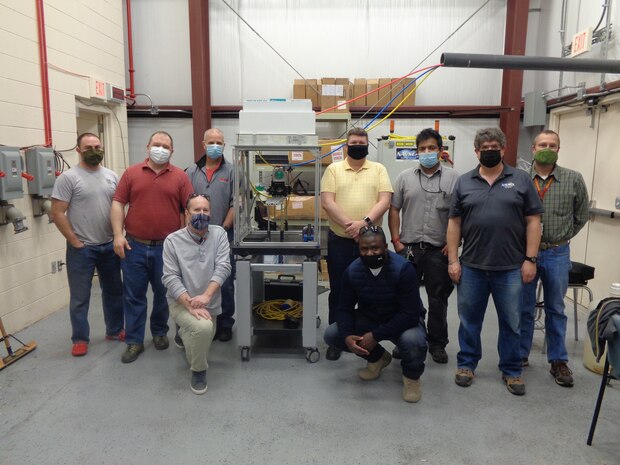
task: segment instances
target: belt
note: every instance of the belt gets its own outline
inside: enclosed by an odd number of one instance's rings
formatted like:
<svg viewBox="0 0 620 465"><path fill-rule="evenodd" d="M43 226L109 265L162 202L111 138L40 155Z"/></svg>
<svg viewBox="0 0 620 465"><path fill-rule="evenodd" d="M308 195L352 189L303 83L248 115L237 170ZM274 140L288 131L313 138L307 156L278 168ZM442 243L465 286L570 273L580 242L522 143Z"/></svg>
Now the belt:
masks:
<svg viewBox="0 0 620 465"><path fill-rule="evenodd" d="M417 248L421 250L428 250L441 249L445 246L436 246L430 243L426 242L420 242L418 243L408 243L403 245L405 245L413 248Z"/></svg>
<svg viewBox="0 0 620 465"><path fill-rule="evenodd" d="M141 239L131 236L127 235L126 238L127 240L131 240L136 242L150 246L160 246L164 244L164 240L153 240Z"/></svg>
<svg viewBox="0 0 620 465"><path fill-rule="evenodd" d="M539 245L539 250L546 250L552 248L559 247L570 243L569 239L557 242L553 243L545 242L541 242L540 247Z"/></svg>

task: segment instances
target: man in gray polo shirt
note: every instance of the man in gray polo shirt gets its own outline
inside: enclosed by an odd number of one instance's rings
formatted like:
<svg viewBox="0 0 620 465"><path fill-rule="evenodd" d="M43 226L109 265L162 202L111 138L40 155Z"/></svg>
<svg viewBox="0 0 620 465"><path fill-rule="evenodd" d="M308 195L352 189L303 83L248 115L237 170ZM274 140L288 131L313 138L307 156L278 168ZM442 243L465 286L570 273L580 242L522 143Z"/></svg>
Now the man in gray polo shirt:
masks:
<svg viewBox="0 0 620 465"><path fill-rule="evenodd" d="M194 194L188 199L185 213L187 226L169 235L165 240L163 248L163 273L162 282L167 287L167 296L176 302L170 306L170 314L178 326L192 374L190 388L196 394L203 394L207 391L206 371L208 367L207 359L217 324L214 318L221 313L221 295L220 288L230 274L229 244L226 232L219 226L210 224L210 203L204 195Z"/></svg>
<svg viewBox="0 0 620 465"><path fill-rule="evenodd" d="M80 157L78 165L61 174L55 182L52 197L52 216L58 229L67 241L66 263L70 297L70 316L72 328L72 356L85 356L90 342L88 316L92 282L96 268L102 293L102 301L106 331L106 340L125 340L124 323L123 290L121 279L120 260L113 252L113 233L110 221L110 206L118 181L118 174L100 165L103 159L104 153L99 137L91 133L84 133L77 138L77 151Z"/></svg>
<svg viewBox="0 0 620 465"><path fill-rule="evenodd" d="M227 231L229 242L233 241L233 233L234 211L233 206L233 182L234 172L233 165L225 160L223 153L225 145L223 132L216 128L212 128L205 131L203 145L206 153L194 164L186 169L195 193L209 195L211 206L211 224L222 226ZM218 326L215 338L221 341L228 341L232 339L232 328L234 324L235 303L234 298L234 280L235 276L234 259L231 254L232 272L222 287L222 312L218 317ZM175 336L175 341L179 346L179 339Z"/></svg>
<svg viewBox="0 0 620 465"><path fill-rule="evenodd" d="M544 210L541 202L527 173L502 163L506 141L504 134L497 128L480 129L475 136L474 146L481 165L458 178L455 188L453 202L450 210L447 236L449 265L448 270L451 279L458 284L457 304L460 323L458 335L460 348L457 357L456 385L467 387L472 384L475 370L482 354L480 334L489 296L493 296L499 322L498 350L500 359L499 368L508 390L515 395L525 395L525 385L521 377L520 334L520 303L523 284L532 281L536 274L536 257L541 238L541 215ZM458 251L462 237L463 249L459 262Z"/></svg>
<svg viewBox="0 0 620 465"><path fill-rule="evenodd" d="M454 187L459 173L448 167L442 166L440 160L443 144L441 136L437 131L429 128L421 131L416 138L416 143L420 166L401 171L395 182L388 221L394 250L412 262L416 269L419 279L423 279L428 299L429 310L427 323L429 351L435 363L447 363L448 357L445 347L448 343L447 309L448 299L453 290L453 284L448 274L446 235L448 220L448 213Z"/></svg>

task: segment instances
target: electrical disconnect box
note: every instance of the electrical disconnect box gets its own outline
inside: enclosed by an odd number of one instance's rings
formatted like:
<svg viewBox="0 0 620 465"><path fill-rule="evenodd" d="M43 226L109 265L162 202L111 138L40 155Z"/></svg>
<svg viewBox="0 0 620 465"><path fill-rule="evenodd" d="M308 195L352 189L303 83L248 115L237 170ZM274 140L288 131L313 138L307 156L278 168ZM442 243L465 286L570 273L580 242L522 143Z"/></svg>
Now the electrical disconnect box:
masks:
<svg viewBox="0 0 620 465"><path fill-rule="evenodd" d="M55 156L52 148L34 147L26 150L26 162L27 170L34 178L28 185L28 192L32 195L47 196L51 195L56 178L55 171Z"/></svg>
<svg viewBox="0 0 620 465"><path fill-rule="evenodd" d="M0 200L11 200L23 197L22 174L22 161L19 148L17 147L0 146Z"/></svg>

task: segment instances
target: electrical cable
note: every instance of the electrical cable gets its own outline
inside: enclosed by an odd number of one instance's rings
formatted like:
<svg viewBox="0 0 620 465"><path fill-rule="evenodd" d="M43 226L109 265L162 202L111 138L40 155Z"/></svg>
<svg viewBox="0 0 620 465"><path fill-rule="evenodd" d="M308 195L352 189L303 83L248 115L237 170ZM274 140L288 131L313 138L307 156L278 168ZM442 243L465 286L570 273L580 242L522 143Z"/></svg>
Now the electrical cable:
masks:
<svg viewBox="0 0 620 465"><path fill-rule="evenodd" d="M608 5L606 2L603 6L603 10L600 18L596 26L593 30L593 34L598 31L599 28L605 16L608 6Z"/></svg>
<svg viewBox="0 0 620 465"><path fill-rule="evenodd" d="M303 306L301 302L288 299L275 299L254 305L253 308L256 314L267 320L285 320L286 317L299 318L303 318Z"/></svg>

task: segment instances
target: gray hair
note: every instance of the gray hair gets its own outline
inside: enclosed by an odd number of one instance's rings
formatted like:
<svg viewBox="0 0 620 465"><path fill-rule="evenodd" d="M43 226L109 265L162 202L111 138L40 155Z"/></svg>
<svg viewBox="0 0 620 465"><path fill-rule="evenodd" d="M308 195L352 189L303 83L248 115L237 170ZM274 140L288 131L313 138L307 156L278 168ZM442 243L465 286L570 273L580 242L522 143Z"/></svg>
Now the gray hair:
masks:
<svg viewBox="0 0 620 465"><path fill-rule="evenodd" d="M494 141L499 143L501 148L505 148L506 144L506 138L503 132L498 128L486 128L478 130L475 136L474 143L474 147L476 150L480 150L480 148L484 142L489 142Z"/></svg>

